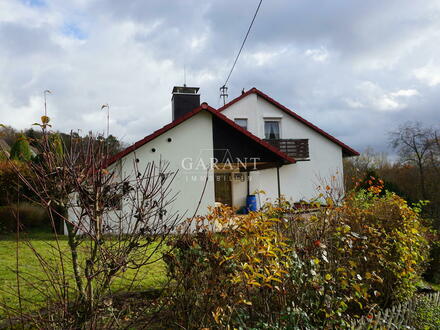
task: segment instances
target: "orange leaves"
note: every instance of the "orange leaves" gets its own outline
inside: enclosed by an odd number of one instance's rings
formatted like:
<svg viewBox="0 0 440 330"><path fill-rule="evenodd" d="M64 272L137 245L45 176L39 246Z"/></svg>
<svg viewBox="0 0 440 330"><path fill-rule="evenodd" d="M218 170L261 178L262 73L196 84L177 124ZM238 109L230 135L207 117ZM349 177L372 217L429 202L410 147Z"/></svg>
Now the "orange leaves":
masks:
<svg viewBox="0 0 440 330"><path fill-rule="evenodd" d="M216 310L212 312L212 315L214 319L216 324L220 324L222 323L221 320L221 316L222 316L224 311L223 310L221 307L217 307L217 309Z"/></svg>
<svg viewBox="0 0 440 330"><path fill-rule="evenodd" d="M45 125L49 123L50 119L48 116L41 116L41 121L43 125Z"/></svg>
<svg viewBox="0 0 440 330"><path fill-rule="evenodd" d="M237 216L232 209L226 206L220 206L212 209L208 216L197 218L197 229L206 231L206 238L209 238L209 244L205 242L195 245L196 249L202 248L205 257L203 262L210 264L211 269L228 269L228 271L222 274L224 281L222 285L228 285L241 292L251 293L253 289L276 290L283 290L285 281L291 265L291 253L292 249L283 232L286 222L276 217L271 213L253 212L249 214ZM239 304L251 305L251 298L240 295ZM220 310L215 310L211 316L221 322ZM216 233L211 232L210 228L216 228ZM216 250L206 250L209 246ZM222 313L227 313L225 308Z"/></svg>
<svg viewBox="0 0 440 330"><path fill-rule="evenodd" d="M45 116L41 116L40 121L41 119L41 124L39 123L34 123L33 126L39 126L44 129L48 127L51 127L50 123L49 125L50 119L50 117L43 115Z"/></svg>
<svg viewBox="0 0 440 330"><path fill-rule="evenodd" d="M237 284L243 284L250 287L266 287L271 289L275 287L273 283L283 283L282 277L287 273L291 248L287 242L287 238L282 234L280 229L285 225L281 220L275 217L271 217L263 213L253 212L249 214L238 217L234 214L230 208L223 206L216 209L214 216L204 218L211 223L215 223L230 224L221 228L227 234L223 236L222 246L233 246L234 253L229 256L223 258L219 263L232 262L238 265L237 271L233 273L231 281ZM238 218L232 223L230 223L231 217Z"/></svg>
<svg viewBox="0 0 440 330"><path fill-rule="evenodd" d="M245 310L252 305L252 310L265 311L267 306L275 306L280 303L290 307L293 301L299 308L312 311L317 317L326 319L331 324L341 325L340 320L348 315L367 315L371 309L389 298L395 299L411 293L426 259L427 245L424 236L425 231L417 212L398 196L391 194L379 195L380 185L370 189L348 194L344 201L337 201L331 198L331 189L325 188L328 193L326 203L329 207L318 209L313 216L288 218L285 214L294 214L288 201L282 200L280 205L266 205L263 211L237 216L232 209L225 207L217 208L207 216L200 219L208 228L216 224L223 224L217 233L206 233L206 241L201 240L191 248L197 250L190 267L196 262L202 263L201 268L207 273L199 278L206 278L211 287L226 293L217 304L223 309L211 309L214 322L223 327L235 309ZM212 299L213 290L209 290L210 297L203 296L203 301ZM194 287L202 286L203 280L198 280ZM376 184L377 178L371 178L372 182ZM199 277L198 273L189 278Z"/></svg>

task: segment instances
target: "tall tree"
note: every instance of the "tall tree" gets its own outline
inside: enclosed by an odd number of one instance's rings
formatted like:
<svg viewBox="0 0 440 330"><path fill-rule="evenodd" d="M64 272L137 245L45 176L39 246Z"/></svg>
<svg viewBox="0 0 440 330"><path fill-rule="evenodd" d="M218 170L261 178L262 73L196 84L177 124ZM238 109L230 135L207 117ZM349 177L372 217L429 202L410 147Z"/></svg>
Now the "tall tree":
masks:
<svg viewBox="0 0 440 330"><path fill-rule="evenodd" d="M434 146L434 138L435 134L433 129L424 127L420 122L408 122L399 126L398 130L390 132L390 145L399 152L400 160L404 163L415 165L418 170L419 180L422 198L427 200L426 179L426 169L431 151Z"/></svg>
<svg viewBox="0 0 440 330"><path fill-rule="evenodd" d="M433 142L433 146L430 151L430 162L432 167L438 176L439 174L440 176L440 131L434 131Z"/></svg>

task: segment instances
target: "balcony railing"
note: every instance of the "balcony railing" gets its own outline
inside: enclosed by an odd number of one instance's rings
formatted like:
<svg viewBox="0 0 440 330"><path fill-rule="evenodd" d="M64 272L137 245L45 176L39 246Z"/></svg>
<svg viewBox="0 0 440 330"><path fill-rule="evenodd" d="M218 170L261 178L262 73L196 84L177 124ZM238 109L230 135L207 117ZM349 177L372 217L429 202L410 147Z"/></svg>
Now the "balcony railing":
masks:
<svg viewBox="0 0 440 330"><path fill-rule="evenodd" d="M267 142L289 156L297 160L309 160L309 150L308 139L267 139L263 140Z"/></svg>

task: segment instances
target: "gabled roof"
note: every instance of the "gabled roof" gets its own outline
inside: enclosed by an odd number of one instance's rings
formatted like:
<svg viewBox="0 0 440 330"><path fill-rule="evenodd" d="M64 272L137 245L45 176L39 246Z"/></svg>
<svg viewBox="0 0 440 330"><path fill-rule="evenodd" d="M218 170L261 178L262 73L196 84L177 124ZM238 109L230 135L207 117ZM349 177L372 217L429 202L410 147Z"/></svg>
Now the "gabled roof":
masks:
<svg viewBox="0 0 440 330"><path fill-rule="evenodd" d="M251 94L255 94L261 97L267 101L287 114L301 122L309 127L315 131L338 145L342 148L344 156L358 156L360 152L358 152L323 130L306 120L291 110L281 104L266 94L262 92L256 88L252 88L238 97L226 104L222 107L218 109L219 113L225 110L229 107L247 96Z"/></svg>
<svg viewBox="0 0 440 330"><path fill-rule="evenodd" d="M287 163L296 163L296 160L292 158L266 142L260 139L248 131L244 129L228 118L217 110L211 107L206 103L202 103L199 107L177 119L172 122L142 139L120 152L110 158L106 165L110 165L149 142L192 117L202 111L207 111L233 128L243 134L250 138L262 146L282 159Z"/></svg>

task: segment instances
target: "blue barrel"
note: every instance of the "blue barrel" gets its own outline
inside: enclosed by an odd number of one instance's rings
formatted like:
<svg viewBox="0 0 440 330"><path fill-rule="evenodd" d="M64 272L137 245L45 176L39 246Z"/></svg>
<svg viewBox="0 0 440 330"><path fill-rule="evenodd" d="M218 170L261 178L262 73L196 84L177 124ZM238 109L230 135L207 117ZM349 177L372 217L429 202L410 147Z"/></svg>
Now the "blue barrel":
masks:
<svg viewBox="0 0 440 330"><path fill-rule="evenodd" d="M249 212L252 211L257 211L257 200L256 195L248 195L246 199L246 207Z"/></svg>

